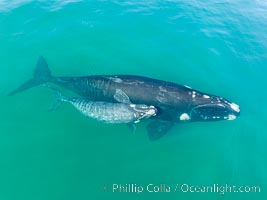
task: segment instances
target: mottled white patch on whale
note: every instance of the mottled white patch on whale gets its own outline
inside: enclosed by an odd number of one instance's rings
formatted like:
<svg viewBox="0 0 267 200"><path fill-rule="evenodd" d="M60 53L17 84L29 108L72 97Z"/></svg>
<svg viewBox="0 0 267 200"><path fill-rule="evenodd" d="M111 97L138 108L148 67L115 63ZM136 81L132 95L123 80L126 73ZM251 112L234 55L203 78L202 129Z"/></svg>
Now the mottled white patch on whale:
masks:
<svg viewBox="0 0 267 200"><path fill-rule="evenodd" d="M118 83L122 83L124 81L122 79L118 78L111 78L112 81Z"/></svg>
<svg viewBox="0 0 267 200"><path fill-rule="evenodd" d="M125 79L124 84L131 85L140 85L144 84L144 81L134 80L135 81L130 80L126 80Z"/></svg>
<svg viewBox="0 0 267 200"><path fill-rule="evenodd" d="M162 86L159 86L159 90L162 92L167 92L166 88Z"/></svg>
<svg viewBox="0 0 267 200"><path fill-rule="evenodd" d="M184 114L180 115L180 119L181 121L185 121L190 120L190 116L186 113L182 113Z"/></svg>
<svg viewBox="0 0 267 200"><path fill-rule="evenodd" d="M193 89L192 88L186 85L183 86L187 88L189 89Z"/></svg>
<svg viewBox="0 0 267 200"><path fill-rule="evenodd" d="M105 78L117 83L121 83L124 81L122 79L117 77L117 76L112 77L106 76L102 76Z"/></svg>
<svg viewBox="0 0 267 200"><path fill-rule="evenodd" d="M167 100L165 96L166 93L164 92L159 92L157 96L156 97L157 100L162 103L167 103Z"/></svg>
<svg viewBox="0 0 267 200"><path fill-rule="evenodd" d="M207 95L202 95L204 96L202 97L207 99L211 97Z"/></svg>

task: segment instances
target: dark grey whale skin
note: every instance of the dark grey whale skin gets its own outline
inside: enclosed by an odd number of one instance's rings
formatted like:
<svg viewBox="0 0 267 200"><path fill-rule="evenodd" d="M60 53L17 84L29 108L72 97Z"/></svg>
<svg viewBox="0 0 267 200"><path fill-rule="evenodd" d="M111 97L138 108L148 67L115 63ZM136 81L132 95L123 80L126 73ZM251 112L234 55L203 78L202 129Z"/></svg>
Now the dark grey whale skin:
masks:
<svg viewBox="0 0 267 200"><path fill-rule="evenodd" d="M10 93L12 95L38 85L49 83L55 84L74 92L93 101L97 101L116 102L114 98L115 90L120 89L128 96L133 103L140 104L154 105L158 111L152 122L147 127L148 135L151 140L155 140L165 135L174 124L175 123L183 121L214 121L230 119L234 119L240 115L240 110L238 105L218 96L204 93L190 88L186 86L170 82L141 76L131 75L101 75L74 77L56 77L52 76L45 59L41 55L38 61L32 78Z"/></svg>

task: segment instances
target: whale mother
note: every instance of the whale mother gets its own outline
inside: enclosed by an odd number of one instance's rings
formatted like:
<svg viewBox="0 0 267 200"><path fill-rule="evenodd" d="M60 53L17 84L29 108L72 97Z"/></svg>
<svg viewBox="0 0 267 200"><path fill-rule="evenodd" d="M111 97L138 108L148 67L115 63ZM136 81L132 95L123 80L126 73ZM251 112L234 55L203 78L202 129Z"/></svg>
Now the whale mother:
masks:
<svg viewBox="0 0 267 200"><path fill-rule="evenodd" d="M141 76L129 75L101 75L74 77L58 77L52 76L44 57L40 56L39 58L32 78L10 93L12 95L35 86L36 86L46 83L52 83L61 86L93 101L117 102L114 98L114 94L118 88L126 94L134 104L141 104L154 105L158 111L156 116L151 118L153 121L148 124L147 130L150 140L155 140L165 135L174 124L178 122L185 121L191 122L198 121L207 121L232 120L240 115L240 109L238 105L224 98L198 91L183 85Z"/></svg>

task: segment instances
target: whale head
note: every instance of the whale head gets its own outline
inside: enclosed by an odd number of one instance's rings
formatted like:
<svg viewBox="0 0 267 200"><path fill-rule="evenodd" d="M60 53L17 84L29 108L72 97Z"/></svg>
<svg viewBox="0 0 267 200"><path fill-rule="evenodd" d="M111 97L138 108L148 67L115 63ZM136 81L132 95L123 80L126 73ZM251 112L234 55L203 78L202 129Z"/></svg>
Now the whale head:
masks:
<svg viewBox="0 0 267 200"><path fill-rule="evenodd" d="M197 104L196 104L191 108L190 115L190 120L193 121L210 121L229 120L233 120L237 118L240 114L240 108L238 105L223 98L215 96L203 95L202 96L203 99L199 98L196 100Z"/></svg>
<svg viewBox="0 0 267 200"><path fill-rule="evenodd" d="M145 118L149 118L156 115L157 114L157 110L154 106L150 105L150 106L143 104L130 104L130 107L133 109L135 121L133 122L136 123L140 122L141 119Z"/></svg>

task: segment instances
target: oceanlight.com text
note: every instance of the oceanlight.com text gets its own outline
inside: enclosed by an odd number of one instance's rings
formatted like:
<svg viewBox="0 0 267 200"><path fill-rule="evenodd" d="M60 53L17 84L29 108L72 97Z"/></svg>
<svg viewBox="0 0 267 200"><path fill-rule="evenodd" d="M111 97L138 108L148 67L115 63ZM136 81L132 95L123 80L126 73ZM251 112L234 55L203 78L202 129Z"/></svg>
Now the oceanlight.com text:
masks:
<svg viewBox="0 0 267 200"><path fill-rule="evenodd" d="M168 184L154 184L150 183L150 184L143 185L139 184L113 184L109 187L105 184L104 190L108 192L119 193L137 193L139 194L144 192L153 193L168 193L172 192L191 193L218 193L223 195L226 193L260 193L261 191L261 187L259 186L252 186L248 185L244 186L240 185L241 186L225 184L199 185L192 185L184 183L182 184L176 184L172 185Z"/></svg>

